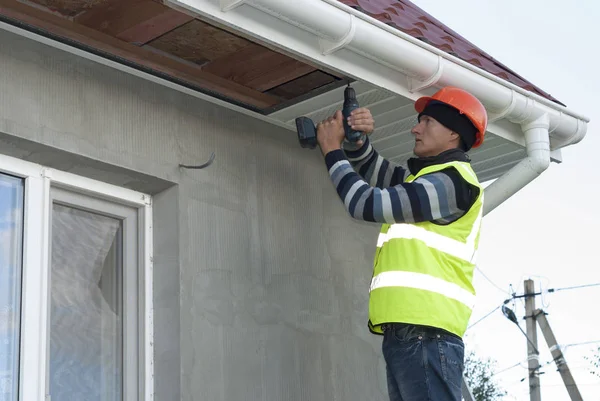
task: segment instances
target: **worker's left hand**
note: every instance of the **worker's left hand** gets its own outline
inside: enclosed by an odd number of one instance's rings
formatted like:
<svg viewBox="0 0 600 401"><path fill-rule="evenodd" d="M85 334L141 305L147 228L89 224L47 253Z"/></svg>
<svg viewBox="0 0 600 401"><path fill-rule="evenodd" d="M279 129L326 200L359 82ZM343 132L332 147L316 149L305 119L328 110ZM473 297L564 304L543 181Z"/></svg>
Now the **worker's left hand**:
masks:
<svg viewBox="0 0 600 401"><path fill-rule="evenodd" d="M348 123L353 130L359 131L369 135L373 133L374 129L375 122L373 117L369 109L365 108L359 108L354 110L353 110L348 118Z"/></svg>
<svg viewBox="0 0 600 401"><path fill-rule="evenodd" d="M341 111L337 111L335 115L317 124L317 140L324 156L331 151L336 150L341 148L341 145L345 138L345 135L343 123L343 116Z"/></svg>

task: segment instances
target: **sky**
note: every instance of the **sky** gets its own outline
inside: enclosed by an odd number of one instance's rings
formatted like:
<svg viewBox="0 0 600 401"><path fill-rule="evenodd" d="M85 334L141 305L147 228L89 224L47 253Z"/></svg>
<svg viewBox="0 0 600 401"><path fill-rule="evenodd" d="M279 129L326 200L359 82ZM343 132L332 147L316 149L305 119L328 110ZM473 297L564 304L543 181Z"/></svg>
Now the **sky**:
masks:
<svg viewBox="0 0 600 401"><path fill-rule="evenodd" d="M600 378L589 373L590 363L583 358L600 346L600 286L547 293L547 289L600 283L600 263L596 257L595 231L600 225L600 216L596 205L600 192L600 169L594 164L600 144L600 102L597 97L600 91L598 40L597 24L600 20L600 3L589 0L570 3L554 0L500 1L462 0L413 0L414 3L499 61L562 102L569 108L590 118L586 137L580 143L563 149L563 164L554 164L536 180L485 217L482 228L478 267L489 280L478 271L475 280L478 298L471 325L509 297L510 285L518 293L523 293L523 280L530 278L535 281L536 289L545 292L544 297L536 297L536 306L544 309L584 400L600 400ZM481 357L489 357L496 361L496 378L508 393L504 400L530 400L527 376L527 340L518 328L498 310L468 330L464 341L468 349L473 349ZM561 401L570 399L554 364L547 364L540 377L542 401ZM542 364L552 359L542 334L538 330L538 347ZM518 299L515 310L521 326L525 331L523 303ZM589 341L599 341L595 344L566 346Z"/></svg>

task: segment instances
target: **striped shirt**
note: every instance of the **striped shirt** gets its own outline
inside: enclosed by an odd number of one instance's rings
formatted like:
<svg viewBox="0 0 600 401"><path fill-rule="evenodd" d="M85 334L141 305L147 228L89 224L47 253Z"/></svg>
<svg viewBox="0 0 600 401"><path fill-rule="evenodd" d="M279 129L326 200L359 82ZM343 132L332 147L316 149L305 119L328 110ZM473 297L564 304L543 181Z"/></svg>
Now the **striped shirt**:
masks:
<svg viewBox="0 0 600 401"><path fill-rule="evenodd" d="M454 168L448 168L441 171L424 175L409 183L403 182L411 174L408 169L394 165L379 155L367 139L359 150L337 150L329 152L324 159L335 188L350 215L355 219L380 223L411 223L430 221L440 224L448 224L460 218L472 205L477 195L474 190L460 175Z"/></svg>

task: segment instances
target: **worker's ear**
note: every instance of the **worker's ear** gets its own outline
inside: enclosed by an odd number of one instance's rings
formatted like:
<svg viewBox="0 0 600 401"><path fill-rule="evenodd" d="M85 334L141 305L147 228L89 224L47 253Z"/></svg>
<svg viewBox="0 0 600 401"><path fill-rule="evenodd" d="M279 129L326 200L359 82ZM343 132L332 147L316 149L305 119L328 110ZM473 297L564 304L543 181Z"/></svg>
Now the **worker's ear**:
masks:
<svg viewBox="0 0 600 401"><path fill-rule="evenodd" d="M455 143L453 142L460 143L461 138L460 135L453 131L451 131L450 136L450 142Z"/></svg>

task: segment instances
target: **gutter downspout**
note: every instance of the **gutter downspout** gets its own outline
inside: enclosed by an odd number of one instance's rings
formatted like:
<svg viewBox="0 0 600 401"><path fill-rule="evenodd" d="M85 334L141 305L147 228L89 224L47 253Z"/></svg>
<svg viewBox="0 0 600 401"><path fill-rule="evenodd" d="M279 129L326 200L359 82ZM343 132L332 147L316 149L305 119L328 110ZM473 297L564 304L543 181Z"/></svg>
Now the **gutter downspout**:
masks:
<svg viewBox="0 0 600 401"><path fill-rule="evenodd" d="M521 124L525 138L526 144L527 157L520 162L486 188L484 194L485 197L483 211L484 216L497 207L542 174L550 165L549 119L547 114L543 114L535 120Z"/></svg>

